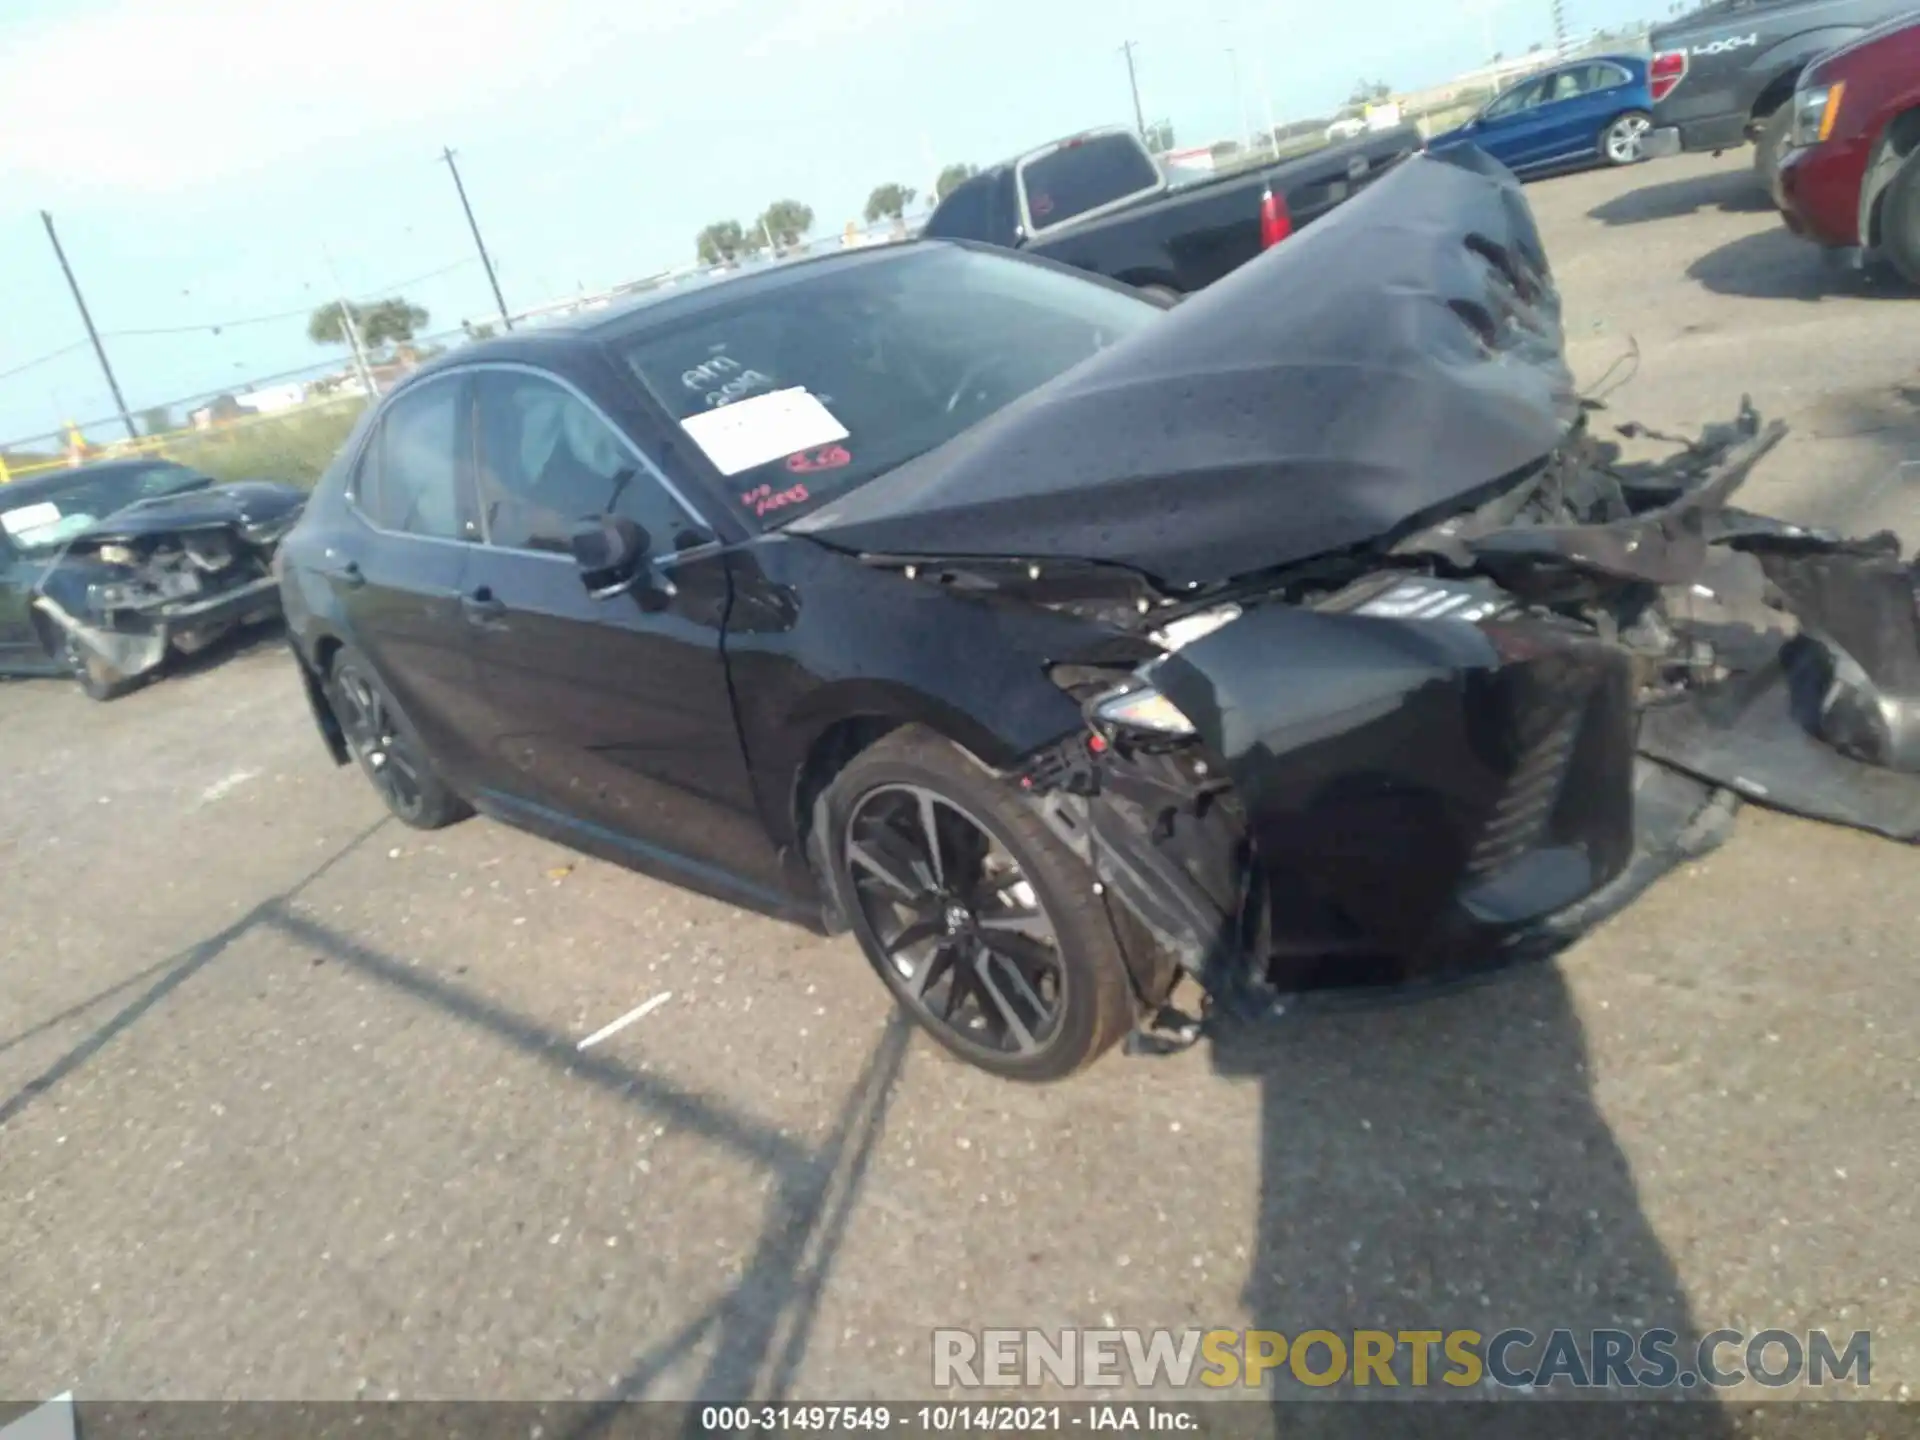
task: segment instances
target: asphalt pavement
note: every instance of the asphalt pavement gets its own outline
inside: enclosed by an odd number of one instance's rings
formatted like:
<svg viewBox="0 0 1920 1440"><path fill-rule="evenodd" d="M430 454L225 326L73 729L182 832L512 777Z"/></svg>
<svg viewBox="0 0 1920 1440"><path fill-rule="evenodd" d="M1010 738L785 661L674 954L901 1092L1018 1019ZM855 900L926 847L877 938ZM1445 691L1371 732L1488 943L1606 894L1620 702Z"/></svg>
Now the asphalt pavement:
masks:
<svg viewBox="0 0 1920 1440"><path fill-rule="evenodd" d="M1558 960L1449 997L1350 1012L1298 1007L1251 1033L1159 1060L1115 1055L1065 1086L1023 1089L965 1069L901 1026L857 950L669 888L480 819L425 836L388 821L368 786L322 753L289 660L271 639L104 706L52 681L0 684L0 1397L319 1398L877 1397L929 1394L933 1326L1383 1328L1872 1329L1874 1392L1920 1383L1916 946L1912 849L1748 809L1726 848L1676 874ZM1920 303L1833 271L1749 197L1746 156L1682 159L1530 186L1567 301L1571 353L1584 380L1609 377L1614 415L1677 429L1731 417L1744 393L1795 428L1742 498L1805 520L1920 532ZM579 1042L649 1000L653 1009L584 1051Z"/></svg>

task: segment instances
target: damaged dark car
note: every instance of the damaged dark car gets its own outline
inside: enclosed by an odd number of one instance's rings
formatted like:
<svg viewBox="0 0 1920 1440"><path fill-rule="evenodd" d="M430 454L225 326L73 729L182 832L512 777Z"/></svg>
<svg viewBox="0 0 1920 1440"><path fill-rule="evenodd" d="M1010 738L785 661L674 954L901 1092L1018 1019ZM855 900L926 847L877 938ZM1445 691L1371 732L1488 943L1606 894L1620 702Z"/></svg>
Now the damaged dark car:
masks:
<svg viewBox="0 0 1920 1440"><path fill-rule="evenodd" d="M306 495L294 487L261 481L225 484L172 461L147 458L106 461L0 486L0 674L73 676L87 696L112 699L159 672L172 656L197 653L241 627L278 617L279 589L271 567L278 544L300 515Z"/></svg>
<svg viewBox="0 0 1920 1440"><path fill-rule="evenodd" d="M895 997L949 1050L1000 1075L1039 1081L1071 1073L1127 1034L1175 1044L1209 1013L1258 1013L1300 989L1442 980L1551 950L1726 833L1743 798L1911 843L1920 837L1920 636L1913 570L1891 534L1849 540L1737 509L1732 495L1783 434L1737 402L1725 423L1633 462L1569 375L1550 263L1513 177L1473 150L1413 159L1315 227L1174 309L1044 261L942 241L805 261L655 298L571 328L470 346L410 379L361 424L282 552L286 614L316 719L337 762L356 760L401 820L431 828L478 810L733 902L854 936Z"/></svg>

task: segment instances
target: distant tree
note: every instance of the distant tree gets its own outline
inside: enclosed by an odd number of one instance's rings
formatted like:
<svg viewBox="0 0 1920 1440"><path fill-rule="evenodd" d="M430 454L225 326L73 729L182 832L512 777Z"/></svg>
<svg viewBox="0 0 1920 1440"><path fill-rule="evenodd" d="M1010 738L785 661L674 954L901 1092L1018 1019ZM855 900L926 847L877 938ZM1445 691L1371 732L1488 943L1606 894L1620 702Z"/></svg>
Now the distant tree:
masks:
<svg viewBox="0 0 1920 1440"><path fill-rule="evenodd" d="M1170 121L1164 119L1147 127L1144 137L1145 142L1150 151L1156 154L1166 154L1174 149L1175 139L1173 127Z"/></svg>
<svg viewBox="0 0 1920 1440"><path fill-rule="evenodd" d="M1239 142L1231 139L1225 139L1214 143L1210 148L1210 154L1217 161L1229 159L1240 153L1242 147Z"/></svg>
<svg viewBox="0 0 1920 1440"><path fill-rule="evenodd" d="M866 221L870 224L875 223L883 218L902 219L906 209L916 196L916 190L893 182L887 182L874 188L867 200L864 213Z"/></svg>
<svg viewBox="0 0 1920 1440"><path fill-rule="evenodd" d="M319 345L342 345L350 343L345 319L349 313L363 345L370 349L381 349L389 345L409 341L428 323L429 313L423 308L397 296L366 305L335 301L321 306L310 316L308 330L309 339Z"/></svg>
<svg viewBox="0 0 1920 1440"><path fill-rule="evenodd" d="M701 264L710 266L732 261L749 248L742 226L736 219L711 223L698 233L696 244L697 256Z"/></svg>
<svg viewBox="0 0 1920 1440"><path fill-rule="evenodd" d="M978 173L977 167L962 161L945 166L940 172L935 183L935 201L942 200L955 189Z"/></svg>
<svg viewBox="0 0 1920 1440"><path fill-rule="evenodd" d="M496 332L494 326L490 323L484 322L476 323L463 321L463 328L469 338L474 341L479 341L493 338Z"/></svg>
<svg viewBox="0 0 1920 1440"><path fill-rule="evenodd" d="M1385 81L1377 80L1368 80L1363 78L1355 84L1349 99L1349 104L1360 106L1386 100L1392 96L1392 86Z"/></svg>
<svg viewBox="0 0 1920 1440"><path fill-rule="evenodd" d="M1541 52L1544 48L1542 42L1536 42L1528 46L1528 54L1535 54Z"/></svg>
<svg viewBox="0 0 1920 1440"><path fill-rule="evenodd" d="M144 435L151 437L169 433L174 427L172 414L170 407L162 405L149 408L142 413L139 427Z"/></svg>
<svg viewBox="0 0 1920 1440"><path fill-rule="evenodd" d="M426 309L396 297L379 301L363 309L357 317L363 343L374 350L409 342L429 323L429 313Z"/></svg>
<svg viewBox="0 0 1920 1440"><path fill-rule="evenodd" d="M782 199L770 204L760 218L757 228L770 235L778 247L789 248L795 246L814 224L814 213L810 207L796 200Z"/></svg>

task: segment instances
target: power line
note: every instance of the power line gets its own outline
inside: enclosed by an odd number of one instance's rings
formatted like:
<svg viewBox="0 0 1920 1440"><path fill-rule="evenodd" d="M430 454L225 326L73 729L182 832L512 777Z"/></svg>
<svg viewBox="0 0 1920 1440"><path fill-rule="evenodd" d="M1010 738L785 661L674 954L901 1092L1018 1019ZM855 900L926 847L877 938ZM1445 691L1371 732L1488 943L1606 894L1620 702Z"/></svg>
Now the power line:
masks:
<svg viewBox="0 0 1920 1440"><path fill-rule="evenodd" d="M315 307L310 304L296 309L224 321L206 322L183 326L98 332L100 339L149 338L220 331L276 322L310 315ZM390 292L403 290L475 264L475 257L466 257L428 272L370 289L350 298L357 303L363 303ZM0 382L29 372L87 347L92 342L81 339L0 372Z"/></svg>

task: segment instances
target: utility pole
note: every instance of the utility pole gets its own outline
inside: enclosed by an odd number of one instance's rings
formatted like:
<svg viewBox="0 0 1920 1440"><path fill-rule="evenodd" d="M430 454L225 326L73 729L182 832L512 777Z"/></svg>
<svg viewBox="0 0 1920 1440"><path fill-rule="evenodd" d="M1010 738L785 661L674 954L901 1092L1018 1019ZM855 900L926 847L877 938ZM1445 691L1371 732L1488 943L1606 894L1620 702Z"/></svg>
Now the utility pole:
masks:
<svg viewBox="0 0 1920 1440"><path fill-rule="evenodd" d="M139 436L77 282L59 241L50 212L42 211L41 216L47 233L67 282L129 438L138 440Z"/></svg>
<svg viewBox="0 0 1920 1440"><path fill-rule="evenodd" d="M479 230L455 162L455 153L449 147L443 147L442 158L450 170L482 263L487 275L500 313L503 326L509 332L512 328L512 323L490 259Z"/></svg>
<svg viewBox="0 0 1920 1440"><path fill-rule="evenodd" d="M352 303L346 295L329 249L323 244L321 248L337 295L343 330L349 344L356 372L369 401L379 399L377 383L365 353Z"/></svg>
<svg viewBox="0 0 1920 1440"><path fill-rule="evenodd" d="M1147 136L1133 56L1133 52L1136 42L1129 40L1122 44L1120 50L1126 61L1133 106L1136 117L1136 128L1143 144L1147 143Z"/></svg>
<svg viewBox="0 0 1920 1440"><path fill-rule="evenodd" d="M1555 42L1556 58L1564 58L1567 48L1566 18L1564 0L1551 0L1551 10Z"/></svg>

